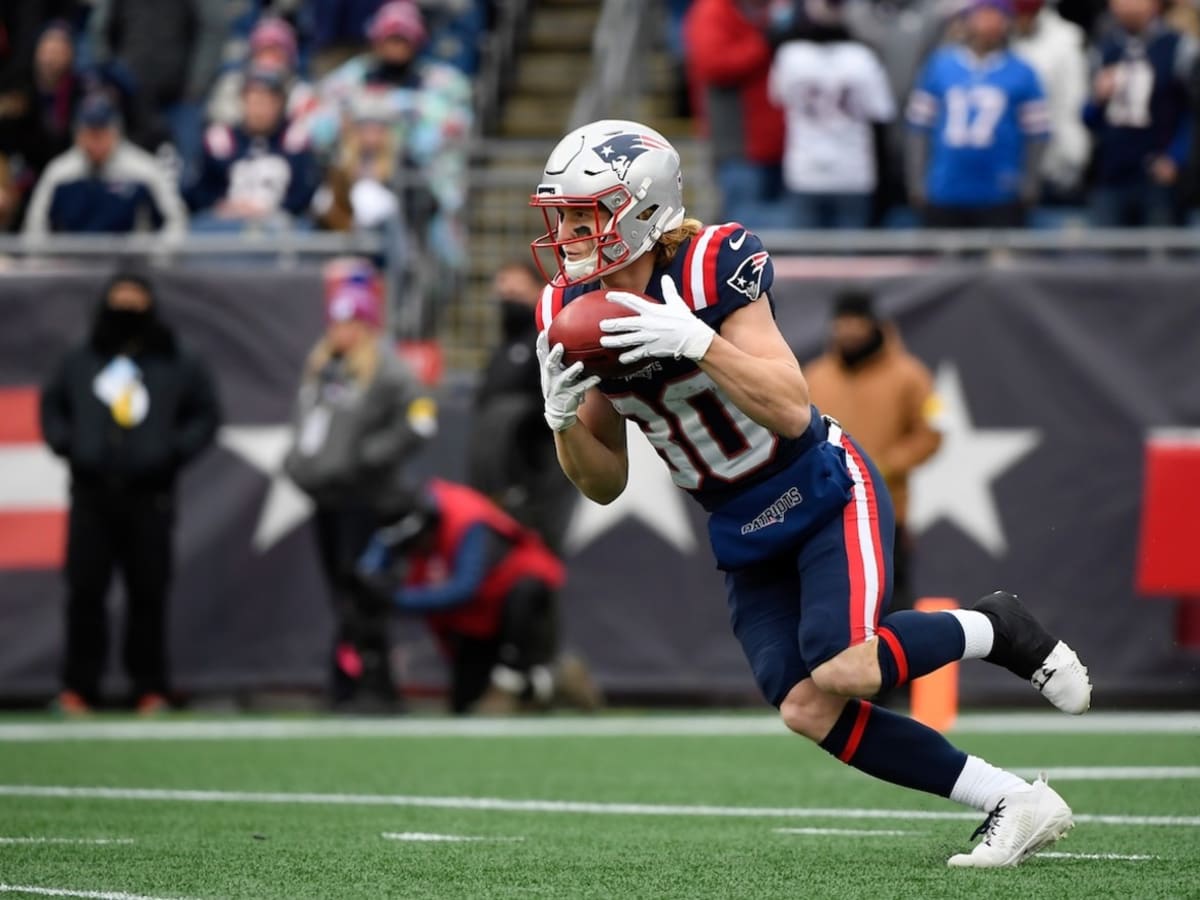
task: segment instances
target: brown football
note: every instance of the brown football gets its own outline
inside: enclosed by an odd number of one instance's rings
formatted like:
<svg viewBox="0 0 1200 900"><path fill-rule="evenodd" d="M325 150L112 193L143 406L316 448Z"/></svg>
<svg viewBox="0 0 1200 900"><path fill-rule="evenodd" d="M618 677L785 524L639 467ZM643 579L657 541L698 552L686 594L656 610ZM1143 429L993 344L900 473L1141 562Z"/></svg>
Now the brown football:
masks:
<svg viewBox="0 0 1200 900"><path fill-rule="evenodd" d="M581 360L587 373L609 378L627 376L638 372L649 364L648 359L627 365L620 362L619 357L623 350L603 347L599 340L605 333L600 330L599 323L605 319L635 315L632 310L607 298L608 290L600 289L579 296L567 303L552 320L547 339L551 347L561 342L564 348L563 365L569 366ZM662 302L645 294L638 294L641 298L654 302Z"/></svg>

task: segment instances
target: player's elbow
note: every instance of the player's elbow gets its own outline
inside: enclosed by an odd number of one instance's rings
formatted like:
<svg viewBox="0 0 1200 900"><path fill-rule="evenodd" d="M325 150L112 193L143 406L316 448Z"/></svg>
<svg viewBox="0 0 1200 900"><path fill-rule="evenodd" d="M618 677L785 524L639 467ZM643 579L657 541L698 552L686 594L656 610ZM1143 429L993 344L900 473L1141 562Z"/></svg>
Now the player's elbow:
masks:
<svg viewBox="0 0 1200 900"><path fill-rule="evenodd" d="M802 404L796 403L791 404L782 411L779 422L775 430L781 436L787 438L797 438L806 432L811 422L811 407L807 402Z"/></svg>
<svg viewBox="0 0 1200 900"><path fill-rule="evenodd" d="M586 497L596 503L602 505L608 505L615 501L623 492L625 485L623 484L618 486L598 485L591 485L586 487L577 485Z"/></svg>
<svg viewBox="0 0 1200 900"><path fill-rule="evenodd" d="M591 501L601 505L608 505L615 501L623 492L626 486L627 477L618 478L572 477L572 481L580 492Z"/></svg>

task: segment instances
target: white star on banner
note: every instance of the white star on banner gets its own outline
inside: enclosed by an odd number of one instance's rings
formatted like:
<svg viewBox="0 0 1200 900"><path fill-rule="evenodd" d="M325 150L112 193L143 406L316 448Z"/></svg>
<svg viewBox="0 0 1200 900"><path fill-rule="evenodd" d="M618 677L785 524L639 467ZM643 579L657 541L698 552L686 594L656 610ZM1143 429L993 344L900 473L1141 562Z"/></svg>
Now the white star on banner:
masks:
<svg viewBox="0 0 1200 900"><path fill-rule="evenodd" d="M260 512L252 542L256 551L263 554L312 515L314 506L311 500L282 470L282 464L290 445L292 429L285 425L261 426L225 426L219 432L218 443L268 478L270 484Z"/></svg>
<svg viewBox="0 0 1200 900"><path fill-rule="evenodd" d="M696 548L696 539L686 507L688 499L672 480L665 464L637 427L627 422L627 440L629 455L629 481L623 494L611 504L600 505L581 496L568 527L565 544L569 552L576 552L628 517L639 520L683 554L691 554Z"/></svg>
<svg viewBox="0 0 1200 900"><path fill-rule="evenodd" d="M917 534L944 517L996 558L1007 553L1007 541L992 489L993 482L1032 452L1041 441L1040 431L1030 428L976 428L973 424L959 373L955 365L947 362L939 365L935 387L942 409L937 424L943 435L942 446L929 462L915 470L912 477L908 523Z"/></svg>

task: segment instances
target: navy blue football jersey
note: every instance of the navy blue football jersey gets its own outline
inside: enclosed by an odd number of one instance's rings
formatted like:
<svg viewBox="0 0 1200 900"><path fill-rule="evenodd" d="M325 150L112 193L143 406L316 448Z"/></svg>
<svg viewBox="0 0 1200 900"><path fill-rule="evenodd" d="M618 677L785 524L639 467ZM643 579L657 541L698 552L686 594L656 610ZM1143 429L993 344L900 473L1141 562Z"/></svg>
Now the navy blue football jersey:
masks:
<svg viewBox="0 0 1200 900"><path fill-rule="evenodd" d="M598 387L622 415L636 423L671 471L674 482L711 510L790 465L812 442L806 435L795 439L781 437L742 413L694 361L659 358L633 376L603 379ZM738 223L708 226L681 245L671 262L655 270L644 293L662 301L661 278L669 275L692 312L717 331L728 316L752 302L768 302L774 273L771 259L758 237ZM547 329L556 313L579 296L601 288L598 280L568 287L550 283L544 290L537 311L538 330Z"/></svg>

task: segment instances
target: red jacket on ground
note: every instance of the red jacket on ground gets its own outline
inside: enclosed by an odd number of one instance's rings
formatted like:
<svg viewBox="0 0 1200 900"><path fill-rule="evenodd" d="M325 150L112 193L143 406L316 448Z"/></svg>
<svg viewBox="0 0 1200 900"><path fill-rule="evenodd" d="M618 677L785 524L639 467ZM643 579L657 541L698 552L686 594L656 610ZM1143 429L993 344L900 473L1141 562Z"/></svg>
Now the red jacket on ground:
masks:
<svg viewBox="0 0 1200 900"><path fill-rule="evenodd" d="M565 581L565 567L534 532L522 526L483 495L464 485L433 479L428 486L441 514L433 548L425 553L415 553L410 556L406 585L412 587L434 584L445 579L454 568L456 554L466 532L474 526L483 524L512 543L509 553L490 569L474 598L466 604L426 616L430 627L440 638L452 633L482 638L494 636L498 630L505 597L516 582L524 578L537 578L557 590Z"/></svg>

